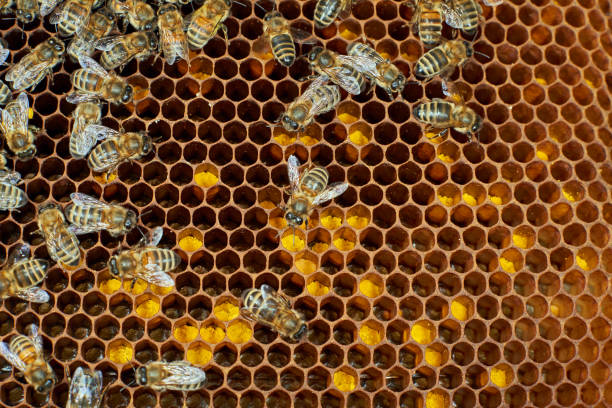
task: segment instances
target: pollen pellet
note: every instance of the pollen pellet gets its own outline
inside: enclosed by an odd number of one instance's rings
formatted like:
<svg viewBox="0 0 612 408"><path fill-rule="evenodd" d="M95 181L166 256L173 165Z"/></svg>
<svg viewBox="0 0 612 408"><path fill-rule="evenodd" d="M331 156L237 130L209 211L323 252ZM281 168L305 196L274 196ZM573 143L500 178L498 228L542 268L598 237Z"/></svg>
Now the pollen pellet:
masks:
<svg viewBox="0 0 612 408"><path fill-rule="evenodd" d="M316 270L316 264L313 262L309 260L305 259L299 259L295 261L295 263L296 269L302 273L302 274L307 275L314 273Z"/></svg>
<svg viewBox="0 0 612 408"><path fill-rule="evenodd" d="M329 244L321 242L318 242L313 245L312 246L311 248L314 252L319 253L325 252L329 247Z"/></svg>
<svg viewBox="0 0 612 408"><path fill-rule="evenodd" d="M300 141L306 146L311 146L319 142L319 139L306 135L302 135L304 136L300 136Z"/></svg>
<svg viewBox="0 0 612 408"><path fill-rule="evenodd" d="M425 406L428 408L447 408L449 405L449 398L444 392L435 390L427 393Z"/></svg>
<svg viewBox="0 0 612 408"><path fill-rule="evenodd" d="M374 328L364 324L359 330L359 336L363 342L369 345L375 345L381 342L382 336L380 332Z"/></svg>
<svg viewBox="0 0 612 408"><path fill-rule="evenodd" d="M198 329L196 327L186 324L175 328L173 333L176 340L183 343L188 343L192 341L197 337L198 333Z"/></svg>
<svg viewBox="0 0 612 408"><path fill-rule="evenodd" d="M202 245L202 241L192 236L186 236L179 241L179 246L184 250L188 252L193 252L200 248Z"/></svg>
<svg viewBox="0 0 612 408"><path fill-rule="evenodd" d="M173 286L169 287L161 287L156 285L150 284L150 288L153 293L159 295L165 295L173 291L174 287Z"/></svg>
<svg viewBox="0 0 612 408"><path fill-rule="evenodd" d="M347 223L352 227L356 229L362 229L366 227L368 225L369 221L367 217L353 216L349 216L347 219Z"/></svg>
<svg viewBox="0 0 612 408"><path fill-rule="evenodd" d="M513 233L513 244L518 247L522 249L525 249L529 247L529 237L524 236L520 234L515 233L514 235Z"/></svg>
<svg viewBox="0 0 612 408"><path fill-rule="evenodd" d="M503 270L509 273L516 273L516 270L513 262L503 257L502 256L499 260L500 265Z"/></svg>
<svg viewBox="0 0 612 408"><path fill-rule="evenodd" d="M330 215L330 216L321 217L320 221L323 226L328 229L336 229L342 225L342 218L340 217L335 217Z"/></svg>
<svg viewBox="0 0 612 408"><path fill-rule="evenodd" d="M261 200L260 205L262 208L270 210L276 208L277 206L274 202L265 200L267 201L262 201Z"/></svg>
<svg viewBox="0 0 612 408"><path fill-rule="evenodd" d="M541 150L537 150L536 152L536 156L541 160L545 161L549 161L549 157L547 153Z"/></svg>
<svg viewBox="0 0 612 408"><path fill-rule="evenodd" d="M438 197L441 203L446 206L450 206L454 205L454 200L452 197L440 195Z"/></svg>
<svg viewBox="0 0 612 408"><path fill-rule="evenodd" d="M497 205L501 205L503 204L503 200L501 197L497 196L490 195L489 198L492 203Z"/></svg>
<svg viewBox="0 0 612 408"><path fill-rule="evenodd" d="M310 294L314 296L321 296L327 294L329 291L329 287L320 283L319 281L315 280L311 281L313 282L308 283L307 287Z"/></svg>
<svg viewBox="0 0 612 408"><path fill-rule="evenodd" d="M350 241L342 238L335 238L333 241L334 246L340 250L343 251L347 251L352 250L355 246L355 242Z"/></svg>
<svg viewBox="0 0 612 408"><path fill-rule="evenodd" d="M349 139L355 144L361 146L366 144L369 142L369 138L363 133L359 130L355 130L349 134Z"/></svg>
<svg viewBox="0 0 612 408"><path fill-rule="evenodd" d="M103 293L108 295L113 293L120 289L121 285L121 281L113 278L114 279L109 279L104 281L100 283L100 289Z"/></svg>
<svg viewBox="0 0 612 408"><path fill-rule="evenodd" d="M225 333L222 327L218 326L214 324L209 325L205 326L200 329L200 335L202 339L206 342L215 344L221 342L225 337Z"/></svg>
<svg viewBox="0 0 612 408"><path fill-rule="evenodd" d="M135 283L134 284L132 279L128 279L123 281L123 288L126 292L137 295L142 293L147 289L148 283L145 281L141 279L136 279ZM133 288L132 286L133 283Z"/></svg>
<svg viewBox="0 0 612 408"><path fill-rule="evenodd" d="M212 357L212 353L210 349L206 346L202 344L197 344L194 346L192 346L187 350L186 357L188 361L195 365L206 365L210 361Z"/></svg>
<svg viewBox="0 0 612 408"><path fill-rule="evenodd" d="M159 301L153 299L149 299L137 305L136 312L140 317L144 318L148 318L152 317L159 312L160 308Z"/></svg>
<svg viewBox="0 0 612 408"><path fill-rule="evenodd" d="M435 338L436 332L436 328L431 322L427 321L420 321L413 326L411 330L411 336L417 343L422 344L428 344L432 342Z"/></svg>
<svg viewBox="0 0 612 408"><path fill-rule="evenodd" d="M458 320L465 321L469 317L468 308L466 305L459 301L455 300L451 302L451 312L454 317Z"/></svg>
<svg viewBox="0 0 612 408"><path fill-rule="evenodd" d="M224 302L214 307L214 314L219 320L224 321L229 321L235 319L239 314L239 307L229 302Z"/></svg>
<svg viewBox="0 0 612 408"><path fill-rule="evenodd" d="M296 138L295 136L291 136L287 134L283 133L276 134L273 138L276 142L283 146L286 146L291 144L295 142Z"/></svg>
<svg viewBox="0 0 612 408"><path fill-rule="evenodd" d="M443 154L439 154L438 157L441 161L448 163L453 163L455 160L451 156Z"/></svg>
<svg viewBox="0 0 612 408"><path fill-rule="evenodd" d="M358 120L358 118L350 114L345 112L338 115L338 119L343 123L346 124L350 124Z"/></svg>
<svg viewBox="0 0 612 408"><path fill-rule="evenodd" d="M503 388L508 386L512 382L514 375L512 369L509 365L503 363L496 366L491 369L490 377L492 382L497 386Z"/></svg>
<svg viewBox="0 0 612 408"><path fill-rule="evenodd" d="M437 367L439 367L442 363L442 353L439 351L431 347L427 347L425 351L425 358L426 362L432 366Z"/></svg>
<svg viewBox="0 0 612 408"><path fill-rule="evenodd" d="M342 371L338 371L334 373L333 380L334 384L340 391L344 392L348 392L352 391L356 388L357 382L356 377L346 372Z"/></svg>
<svg viewBox="0 0 612 408"><path fill-rule="evenodd" d="M212 173L207 171L202 171L204 172L199 172L195 173L194 179L197 184L201 186L206 188L211 187L217 183L218 181L218 177Z"/></svg>
<svg viewBox="0 0 612 408"><path fill-rule="evenodd" d="M131 361L133 356L133 350L131 346L127 341L123 340L117 340L110 343L108 347L108 358L112 361L117 364L125 364Z"/></svg>
<svg viewBox="0 0 612 408"><path fill-rule="evenodd" d="M300 237L296 235L295 236L292 234L288 234L281 239L282 244L284 248L290 251L299 251L303 249L305 245L304 240Z"/></svg>
<svg viewBox="0 0 612 408"><path fill-rule="evenodd" d="M272 217L269 219L269 223L272 228L279 229L283 229L287 227L287 223L285 218L283 217Z"/></svg>
<svg viewBox="0 0 612 408"><path fill-rule="evenodd" d="M251 327L245 322L241 321L237 321L234 323L230 324L227 330L227 335L230 340L235 343L240 343L238 344L244 343L250 340L253 333Z"/></svg>
<svg viewBox="0 0 612 408"><path fill-rule="evenodd" d="M370 298L374 298L380 296L382 292L383 288L372 281L368 279L363 279L359 284L359 288L361 292L365 295Z"/></svg>
<svg viewBox="0 0 612 408"><path fill-rule="evenodd" d="M463 195L463 199L467 204L471 206L475 206L477 205L477 201L475 197L467 193L464 193Z"/></svg>

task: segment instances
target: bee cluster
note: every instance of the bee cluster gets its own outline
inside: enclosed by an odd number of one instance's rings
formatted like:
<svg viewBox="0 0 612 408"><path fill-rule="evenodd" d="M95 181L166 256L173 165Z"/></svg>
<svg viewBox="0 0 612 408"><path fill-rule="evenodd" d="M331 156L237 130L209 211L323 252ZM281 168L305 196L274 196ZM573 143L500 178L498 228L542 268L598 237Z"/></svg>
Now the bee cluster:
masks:
<svg viewBox="0 0 612 408"><path fill-rule="evenodd" d="M27 226L22 240L5 238L7 261L1 270L0 354L29 387L25 397L20 385L0 384L1 402L77 407L124 406L155 407L159 392L161 405L207 406L210 391L214 407L259 406L405 407L498 406L502 399L511 406L552 404L553 392L559 405L594 404L611 389L601 378L610 359L589 350L609 347L610 312L598 310L612 305L606 290L612 267L612 253L608 247L611 210L606 202L612 178L605 149L578 124L578 142L542 110L536 113L563 146L562 154L576 165L577 182L543 129L507 123L498 137L513 144L512 154L490 134L494 126L505 122L490 105L486 116L493 121L481 142L471 138L483 130L482 109L468 107L466 87L454 80L458 68L495 58L475 49L485 11L477 0L382 1L375 6L380 17L399 7L409 14L388 25L390 37L416 37L403 43L404 50L422 46L416 54L405 53L412 67L383 48L378 25L365 25L366 40L358 40L361 26L347 16L362 3L355 0L317 0L304 3L311 23L296 27L283 14L297 15L290 0L275 3L210 0L204 2L124 0L7 0L1 9L27 28L42 19L46 35L24 54L14 34L0 44L0 62L11 61L0 84L0 127L6 152L0 163L0 209ZM252 43L254 58L230 45L229 55L242 61L239 75L253 81L263 74L281 81L288 70L295 81L277 82L278 99L251 118L251 100L242 101L237 65L216 49L243 31ZM61 113L73 115L70 132L54 131L62 152L52 158L39 125L41 112L55 112L38 93L56 87L62 91ZM359 131L367 140L347 144L340 123L317 135L318 124L359 121L350 112L373 96L389 105L388 119L403 128L385 129L384 113L363 108ZM51 163L66 161L80 185L53 180L53 200L37 192L39 182L55 175L27 168L41 158ZM514 6L524 24L534 7L483 1L490 16L498 6L500 21L513 23ZM598 104L610 112L609 86L592 70L584 69L590 87L599 87ZM157 101L173 93L171 79L183 78L181 95L163 104L162 115L172 122L184 117L184 101L189 119L171 127L160 116ZM257 80L245 92L264 104L272 94ZM558 75L575 86L577 103L588 99L567 68ZM542 161L550 163L551 180L565 183L561 192L568 203L556 203L559 197ZM544 0L539 5L548 25L556 22ZM580 9L569 7L565 16L575 28ZM512 118L524 124L526 106L520 103ZM602 34L602 52L612 55L612 39ZM481 84L479 102L491 104L487 84ZM550 87L549 100L566 102L558 88ZM593 50L592 58L599 69L609 58ZM523 171L530 182L543 183L534 205L536 191L523 181ZM518 86L526 85L519 67L510 74ZM501 100L518 102L507 88L499 91ZM539 57L532 48L520 53L529 62ZM599 139L609 147L610 133L600 127ZM53 340L51 360L41 332ZM151 81L133 76L135 66L148 78L165 77ZM86 314L97 318L94 326L84 312L65 320L82 306ZM577 124L568 108L561 112L565 121ZM544 82L556 74L539 66ZM327 39L342 30L340 46ZM579 65L583 54L573 50L572 63ZM491 66L492 83L499 77L498 64ZM196 130L203 143L181 133ZM599 123L593 110L586 111L586 120ZM148 122L124 120L134 112ZM225 87L229 101L216 94L217 87ZM234 154L221 137L239 145ZM523 93L535 103L534 86ZM298 81L312 81L299 93ZM454 140L471 141L462 150ZM300 171L308 156L314 165ZM408 122L410 114L426 128ZM517 142L523 130L530 142ZM564 43L572 36L558 29ZM555 50L546 53L547 60L555 60ZM533 41L545 41L538 30ZM240 119L220 128L237 114Z"/></svg>

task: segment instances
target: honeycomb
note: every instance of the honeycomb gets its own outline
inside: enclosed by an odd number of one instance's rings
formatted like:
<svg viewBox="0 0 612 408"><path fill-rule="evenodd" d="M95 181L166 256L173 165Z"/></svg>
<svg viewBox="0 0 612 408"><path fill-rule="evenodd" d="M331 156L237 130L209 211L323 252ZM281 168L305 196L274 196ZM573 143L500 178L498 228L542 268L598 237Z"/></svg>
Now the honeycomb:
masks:
<svg viewBox="0 0 612 408"><path fill-rule="evenodd" d="M103 371L109 406L142 408L163 404L193 407L390 407L611 406L612 318L610 227L612 223L612 131L612 35L611 4L605 0L510 0L494 8L483 7L485 20L474 42L479 53L451 78L468 86L468 104L486 119L477 141L455 133L445 140L428 140L410 112L423 99L443 97L439 81L407 84L400 98L390 102L382 90L344 98L336 111L323 115L303 134L286 135L270 125L305 86L298 81L309 74L306 61L298 60L289 70L250 51L261 32L262 10L250 3L232 5L228 43L219 35L185 61L169 66L159 56L128 64L121 74L138 89L134 104L105 107L103 125L132 131L147 130L156 141L156 151L139 161L121 165L114 184L95 179L84 160L72 160L67 146L73 106L65 101L76 64L68 59L33 90L33 124L42 128L36 159L13 164L24 178L29 203L19 211L0 213L0 254L3 261L15 243L29 242L36 257L48 258L45 245L35 233L38 206L49 201L67 203L71 192L78 191L135 209L146 227L164 227L163 246L175 249L184 260L171 291L111 280L104 266L112 253L141 239L137 230L117 239L104 232L80 236L85 262L72 272L53 266L43 286L53 297L49 304L30 304L11 297L0 308L0 336L5 342L32 322L40 326L45 348L59 381L48 400L31 389L2 359L0 398L1 406L65 406L68 387L65 370L84 365ZM408 23L413 11L400 0L356 3L349 18L314 33L326 47L341 53L356 38L368 38L379 52L393 59L407 75L424 49ZM288 237L279 207L287 184L286 159L290 154L327 168L332 182L349 181L348 192L318 210L307 231L298 231L295 246ZM239 296L244 289L266 283L290 297L309 322L308 340L293 345L275 333L238 316ZM134 387L134 364L159 359L186 359L207 370L208 388L187 394ZM56 31L46 20L20 26L11 18L2 18L0 26L14 62ZM316 1L279 1L279 11L303 29L310 28Z"/></svg>

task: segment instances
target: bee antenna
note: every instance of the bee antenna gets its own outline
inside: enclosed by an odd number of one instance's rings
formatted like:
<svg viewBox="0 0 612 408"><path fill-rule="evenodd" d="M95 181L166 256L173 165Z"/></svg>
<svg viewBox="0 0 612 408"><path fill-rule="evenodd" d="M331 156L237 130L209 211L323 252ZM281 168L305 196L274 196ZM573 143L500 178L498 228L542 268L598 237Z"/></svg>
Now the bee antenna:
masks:
<svg viewBox="0 0 612 408"><path fill-rule="evenodd" d="M247 7L247 5L243 3L239 2L235 0L232 0L232 3L235 3L240 5L244 7Z"/></svg>
<svg viewBox="0 0 612 408"><path fill-rule="evenodd" d="M484 53L478 51L474 51L474 54L482 55L483 56L490 60L491 58L491 57Z"/></svg>
<svg viewBox="0 0 612 408"><path fill-rule="evenodd" d="M260 2L255 2L254 5L258 7L262 10L267 13L269 11L267 10L262 6L258 3Z"/></svg>

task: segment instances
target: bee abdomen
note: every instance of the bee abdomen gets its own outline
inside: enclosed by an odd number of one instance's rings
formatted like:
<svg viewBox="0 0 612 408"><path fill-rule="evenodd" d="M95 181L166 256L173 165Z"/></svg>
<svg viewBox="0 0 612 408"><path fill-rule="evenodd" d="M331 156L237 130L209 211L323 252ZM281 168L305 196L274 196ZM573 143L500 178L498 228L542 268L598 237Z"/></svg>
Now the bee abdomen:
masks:
<svg viewBox="0 0 612 408"><path fill-rule="evenodd" d="M272 37L270 41L273 53L276 58L282 65L287 67L292 65L295 60L296 56L296 52L292 37L289 35L284 33Z"/></svg>
<svg viewBox="0 0 612 408"><path fill-rule="evenodd" d="M104 68L109 70L117 67L127 60L127 59L120 57L123 55L129 55L130 53L122 43L117 44L111 49L102 53L100 59L100 63Z"/></svg>
<svg viewBox="0 0 612 408"><path fill-rule="evenodd" d="M439 13L435 11L427 11L422 14L419 24L419 34L420 38L426 46L434 46L438 44L440 40L442 32L442 23L441 18Z"/></svg>
<svg viewBox="0 0 612 408"><path fill-rule="evenodd" d="M114 158L118 158L118 153L116 144L114 140L105 140L94 148L91 152L88 157L88 164L91 169L99 172L103 171L108 167L108 163L112 162Z"/></svg>
<svg viewBox="0 0 612 408"><path fill-rule="evenodd" d="M4 210L8 210L23 207L27 202L27 197L24 191L14 185L6 183L0 183L0 209Z"/></svg>
<svg viewBox="0 0 612 408"><path fill-rule="evenodd" d="M447 102L431 101L433 102L426 102L419 105L414 109L413 115L419 120L423 122L431 124L435 124L445 122L449 120L452 108L451 104Z"/></svg>
<svg viewBox="0 0 612 408"><path fill-rule="evenodd" d="M338 87L334 85L325 85L315 90L314 95L310 98L310 102L314 105L317 101L317 99L322 99L326 102L320 109L316 114L322 114L327 112L335 108L335 106L339 103L341 96L340 92Z"/></svg>
<svg viewBox="0 0 612 408"><path fill-rule="evenodd" d="M57 261L70 266L77 266L80 261L80 255L79 244L78 240L75 235L66 231L68 233L61 234L61 238L59 244L59 249L57 252Z"/></svg>
<svg viewBox="0 0 612 408"><path fill-rule="evenodd" d="M36 350L32 342L28 337L21 335L17 335L10 341L9 348L27 365L33 361L36 360L37 356Z"/></svg>
<svg viewBox="0 0 612 408"><path fill-rule="evenodd" d="M156 248L154 249L147 249L143 255L143 259L146 257L146 263L154 263L161 267L161 271L167 272L172 270L179 266L181 258L178 254L171 250L165 249Z"/></svg>
<svg viewBox="0 0 612 408"><path fill-rule="evenodd" d="M416 76L421 77L429 77L435 75L443 70L449 63L448 59L442 49L442 46L438 46L425 54L418 60L416 65L415 72Z"/></svg>
<svg viewBox="0 0 612 408"><path fill-rule="evenodd" d="M73 224L82 226L87 225L94 223L98 223L102 218L102 212L98 209L95 208L78 206L74 204L70 204L65 210L66 219Z"/></svg>
<svg viewBox="0 0 612 408"><path fill-rule="evenodd" d="M0 105L4 105L11 101L12 93L9 87L2 81L0 81Z"/></svg>
<svg viewBox="0 0 612 408"><path fill-rule="evenodd" d="M325 168L320 167L316 167L310 170L304 178L302 182L302 188L309 190L316 194L317 194L324 190L327 185L329 177L328 173Z"/></svg>
<svg viewBox="0 0 612 408"><path fill-rule="evenodd" d="M314 19L316 28L324 28L330 25L335 19L338 15L340 10L340 0L319 0L316 5L314 13Z"/></svg>
<svg viewBox="0 0 612 408"><path fill-rule="evenodd" d="M75 88L79 89L83 91L92 91L96 89L99 82L103 79L95 74L90 73L83 69L78 69L73 73L71 77L71 81Z"/></svg>
<svg viewBox="0 0 612 408"><path fill-rule="evenodd" d="M471 0L464 0L458 2L457 7L461 11L462 19L462 30L469 34L475 32L478 27L479 21L479 12L475 1Z"/></svg>
<svg viewBox="0 0 612 408"><path fill-rule="evenodd" d="M358 42L353 42L355 43L350 44L347 50L347 55L354 56L360 56L374 58L378 56L378 54L376 51L366 44Z"/></svg>
<svg viewBox="0 0 612 408"><path fill-rule="evenodd" d="M46 272L49 264L45 261L37 259L32 259L16 266L13 272L16 280L20 288L28 288L38 284L45 278Z"/></svg>

